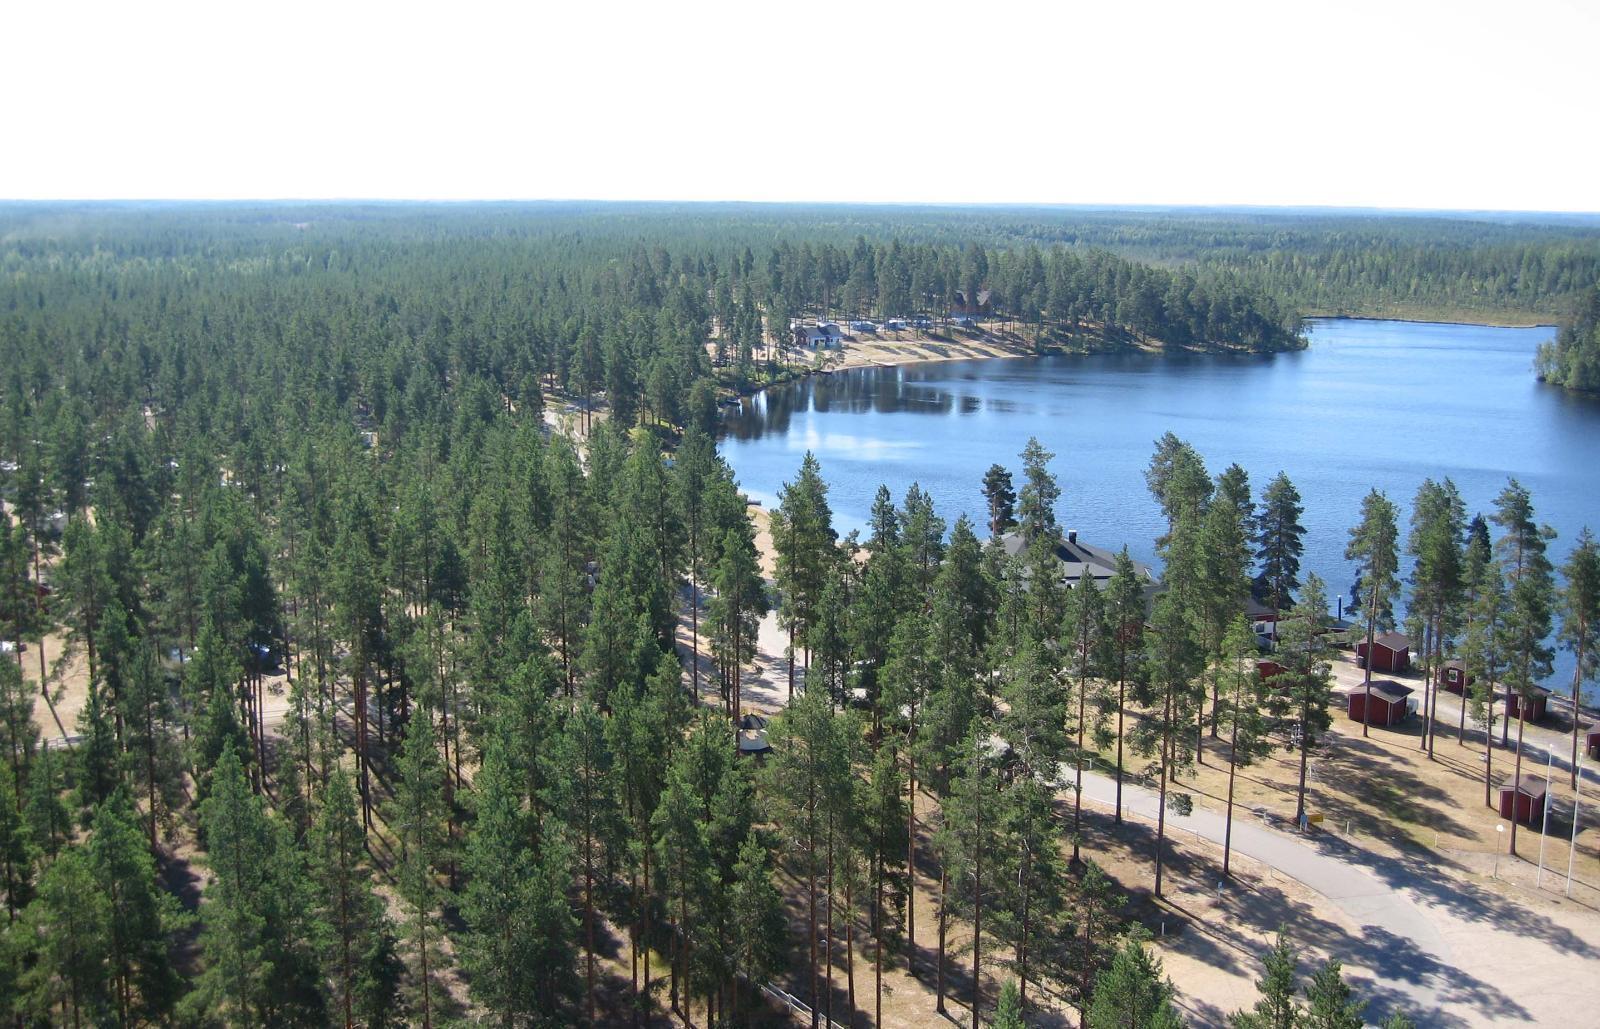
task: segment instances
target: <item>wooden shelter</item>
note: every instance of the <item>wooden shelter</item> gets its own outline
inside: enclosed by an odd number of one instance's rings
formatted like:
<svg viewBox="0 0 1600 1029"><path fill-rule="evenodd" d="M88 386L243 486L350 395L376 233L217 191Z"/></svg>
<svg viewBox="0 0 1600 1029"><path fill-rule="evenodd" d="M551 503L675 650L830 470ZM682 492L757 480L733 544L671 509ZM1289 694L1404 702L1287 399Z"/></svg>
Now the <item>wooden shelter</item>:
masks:
<svg viewBox="0 0 1600 1029"><path fill-rule="evenodd" d="M1552 692L1542 687L1534 686L1529 691L1525 702L1521 693L1514 689L1509 690L1506 707L1506 716L1511 719L1521 718L1533 722L1540 721L1545 715L1548 700Z"/></svg>
<svg viewBox="0 0 1600 1029"><path fill-rule="evenodd" d="M1440 668L1438 676L1438 685L1446 691L1464 695L1465 691L1473 682L1474 678L1467 670L1464 662L1457 660L1449 660Z"/></svg>
<svg viewBox="0 0 1600 1029"><path fill-rule="evenodd" d="M1406 672L1410 667L1409 638L1403 634L1390 632L1376 635L1372 642L1370 664L1373 670L1394 673ZM1368 644L1364 638L1356 643L1357 665L1363 668L1368 667Z"/></svg>
<svg viewBox="0 0 1600 1029"><path fill-rule="evenodd" d="M1499 810L1501 817L1518 821L1528 825L1534 825L1542 818L1548 783L1542 778L1525 774L1513 783L1508 781L1499 788Z"/></svg>
<svg viewBox="0 0 1600 1029"><path fill-rule="evenodd" d="M1409 699L1413 692L1411 688L1390 680L1374 680L1370 685L1370 711L1367 686L1363 685L1352 686L1347 695L1347 714L1352 720L1364 722L1369 725L1392 726L1404 720L1410 713Z"/></svg>

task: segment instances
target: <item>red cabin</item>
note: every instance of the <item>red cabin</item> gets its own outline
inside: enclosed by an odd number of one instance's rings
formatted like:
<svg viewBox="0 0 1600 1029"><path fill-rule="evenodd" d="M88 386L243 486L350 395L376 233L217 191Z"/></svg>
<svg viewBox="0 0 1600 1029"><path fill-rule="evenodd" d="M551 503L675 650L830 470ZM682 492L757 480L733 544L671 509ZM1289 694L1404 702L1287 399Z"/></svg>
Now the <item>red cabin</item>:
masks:
<svg viewBox="0 0 1600 1029"><path fill-rule="evenodd" d="M1457 660L1452 660L1446 662L1440 669L1438 679L1438 685L1446 691L1458 694L1464 694L1465 690L1474 682L1474 678L1467 670L1463 661Z"/></svg>
<svg viewBox="0 0 1600 1029"><path fill-rule="evenodd" d="M1528 825L1536 824L1543 816L1547 785L1544 779L1523 774L1514 785L1509 782L1501 786L1499 792L1499 811L1502 818L1513 819Z"/></svg>
<svg viewBox="0 0 1600 1029"><path fill-rule="evenodd" d="M1390 632L1375 636L1372 642L1371 669L1395 673L1405 672L1410 668L1409 638L1402 634ZM1368 667L1368 647L1366 639L1362 639L1356 644L1357 662L1360 667Z"/></svg>
<svg viewBox="0 0 1600 1029"><path fill-rule="evenodd" d="M1543 687L1533 686L1525 699L1515 688L1509 691L1506 708L1506 716L1511 719L1521 718L1527 721L1539 721L1544 717L1551 692Z"/></svg>
<svg viewBox="0 0 1600 1029"><path fill-rule="evenodd" d="M1288 670L1277 662L1270 660L1259 660L1256 666L1257 673L1263 683L1272 684L1271 681ZM1282 688L1283 684L1275 684L1275 688Z"/></svg>
<svg viewBox="0 0 1600 1029"><path fill-rule="evenodd" d="M1410 712L1409 699L1414 690L1391 680L1374 680L1370 686L1370 713L1367 687L1363 685L1351 687L1347 700L1347 714L1352 720L1365 722L1370 725L1392 726L1404 720Z"/></svg>
<svg viewBox="0 0 1600 1029"><path fill-rule="evenodd" d="M1600 758L1600 725L1591 725L1586 730L1586 752L1590 757Z"/></svg>

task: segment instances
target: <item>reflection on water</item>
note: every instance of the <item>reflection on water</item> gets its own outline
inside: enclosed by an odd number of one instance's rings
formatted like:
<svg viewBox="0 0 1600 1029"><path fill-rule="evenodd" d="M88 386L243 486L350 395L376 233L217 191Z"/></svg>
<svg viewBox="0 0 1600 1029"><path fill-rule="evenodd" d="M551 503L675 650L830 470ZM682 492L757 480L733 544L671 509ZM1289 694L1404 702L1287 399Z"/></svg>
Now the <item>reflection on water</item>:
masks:
<svg viewBox="0 0 1600 1029"><path fill-rule="evenodd" d="M809 449L820 458L840 529L862 528L880 482L900 497L914 481L930 492L947 521L963 513L982 522L981 478L992 462L1018 469L1017 455L1030 435L1054 452L1064 491L1059 517L1093 543L1128 547L1137 559L1151 561L1161 519L1142 479L1154 440L1169 429L1197 446L1214 474L1233 461L1245 467L1257 492L1278 470L1286 470L1304 496L1308 534L1304 564L1327 579L1332 593L1347 591L1351 573L1342 551L1366 489L1381 488L1401 505L1403 518L1422 478L1453 477L1472 512L1485 511L1513 473L1532 490L1540 517L1560 533L1552 557L1563 562L1581 525L1600 526L1595 500L1600 464L1600 402L1540 385L1530 374L1533 351L1553 330L1347 321L1316 322L1310 350L1280 355L1163 357L1139 354L955 362L858 370L815 377L753 397L726 417L723 452L751 497L770 505Z"/></svg>

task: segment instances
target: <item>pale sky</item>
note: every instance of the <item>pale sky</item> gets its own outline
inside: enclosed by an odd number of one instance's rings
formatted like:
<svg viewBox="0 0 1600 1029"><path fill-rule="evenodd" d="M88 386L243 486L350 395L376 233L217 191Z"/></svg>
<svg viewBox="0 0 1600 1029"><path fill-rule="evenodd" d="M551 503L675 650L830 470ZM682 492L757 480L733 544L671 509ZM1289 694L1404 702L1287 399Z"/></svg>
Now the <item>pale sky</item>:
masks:
<svg viewBox="0 0 1600 1029"><path fill-rule="evenodd" d="M1600 0L1363 0L1010 2L593 2L314 2L9 0L0 12L0 198L554 198L920 202L1310 205L1600 211Z"/></svg>

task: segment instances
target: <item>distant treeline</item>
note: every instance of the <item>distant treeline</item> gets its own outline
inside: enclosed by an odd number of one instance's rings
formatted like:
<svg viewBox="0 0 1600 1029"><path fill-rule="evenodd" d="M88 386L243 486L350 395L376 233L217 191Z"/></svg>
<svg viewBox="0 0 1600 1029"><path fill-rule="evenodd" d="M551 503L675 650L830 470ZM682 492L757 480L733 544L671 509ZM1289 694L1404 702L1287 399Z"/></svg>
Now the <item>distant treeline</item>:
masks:
<svg viewBox="0 0 1600 1029"><path fill-rule="evenodd" d="M425 420L449 383L464 396L482 382L486 401L538 406L543 387L588 397L604 392L616 418L680 423L705 414L715 378L756 381L790 358L788 319L806 313L946 314L962 298L991 290L993 309L1039 332L1263 349L1294 345L1297 321L1279 305L1222 277L1142 267L1105 253L856 239L847 246L787 235L759 245L745 221L651 214L636 221L606 208L591 217L568 207L309 206L193 206L151 209L131 204L91 209L16 206L0 210L0 355L5 366L38 388L65 375L74 382L66 394L101 416L147 397L166 407L203 395L195 410L239 426L289 398L314 396L345 408L358 398L375 423Z"/></svg>

